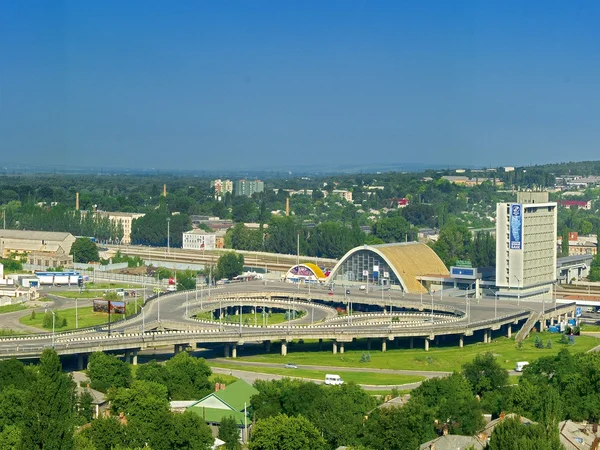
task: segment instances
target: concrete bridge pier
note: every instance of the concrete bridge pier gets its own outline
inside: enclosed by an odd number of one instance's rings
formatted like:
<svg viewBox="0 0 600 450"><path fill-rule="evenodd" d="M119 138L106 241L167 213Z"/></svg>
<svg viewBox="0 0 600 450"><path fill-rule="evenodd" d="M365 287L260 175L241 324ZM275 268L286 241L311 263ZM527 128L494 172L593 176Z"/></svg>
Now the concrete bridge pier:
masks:
<svg viewBox="0 0 600 450"><path fill-rule="evenodd" d="M318 350L321 351L323 350L323 340L321 337L318 341Z"/></svg>
<svg viewBox="0 0 600 450"><path fill-rule="evenodd" d="M225 358L229 358L230 348L229 344L224 344L224 356Z"/></svg>
<svg viewBox="0 0 600 450"><path fill-rule="evenodd" d="M410 337L409 344L409 348L412 349L414 348L414 338L412 337Z"/></svg>
<svg viewBox="0 0 600 450"><path fill-rule="evenodd" d="M265 352L269 353L271 350L271 341L269 340L265 340L267 341L264 341L265 348Z"/></svg>
<svg viewBox="0 0 600 450"><path fill-rule="evenodd" d="M335 355L336 354L337 354L338 347L337 345L337 341L333 341L332 353Z"/></svg>
<svg viewBox="0 0 600 450"><path fill-rule="evenodd" d="M237 344L232 344L232 352L231 354L233 359L237 358Z"/></svg>
<svg viewBox="0 0 600 450"><path fill-rule="evenodd" d="M459 348L463 348L464 346L464 335L460 335L459 338Z"/></svg>
<svg viewBox="0 0 600 450"><path fill-rule="evenodd" d="M137 365L138 361L138 349L132 349L130 350L126 350L125 353L125 362L126 362L133 365Z"/></svg>
<svg viewBox="0 0 600 450"><path fill-rule="evenodd" d="M387 342L386 338L383 338L382 341L382 352L386 352L387 348Z"/></svg>
<svg viewBox="0 0 600 450"><path fill-rule="evenodd" d="M429 344L430 346L429 340L430 339L426 338L424 340L424 345L425 351L429 351Z"/></svg>
<svg viewBox="0 0 600 450"><path fill-rule="evenodd" d="M369 351L371 350L372 340L371 338L367 338L367 350Z"/></svg>
<svg viewBox="0 0 600 450"><path fill-rule="evenodd" d="M507 336L510 340L512 333L512 327L510 323L508 324L507 325Z"/></svg>
<svg viewBox="0 0 600 450"><path fill-rule="evenodd" d="M489 330L485 329L483 331L484 335L483 336L483 343L489 343L490 340L489 335Z"/></svg>
<svg viewBox="0 0 600 450"><path fill-rule="evenodd" d="M339 342L339 348L340 354L343 354L344 352L344 342Z"/></svg>
<svg viewBox="0 0 600 450"><path fill-rule="evenodd" d="M81 353L77 354L77 370L81 371L85 369L87 365L88 354L86 353Z"/></svg>
<svg viewBox="0 0 600 450"><path fill-rule="evenodd" d="M287 341L283 340L282 339L281 346L281 354L282 356L286 356L287 354Z"/></svg>

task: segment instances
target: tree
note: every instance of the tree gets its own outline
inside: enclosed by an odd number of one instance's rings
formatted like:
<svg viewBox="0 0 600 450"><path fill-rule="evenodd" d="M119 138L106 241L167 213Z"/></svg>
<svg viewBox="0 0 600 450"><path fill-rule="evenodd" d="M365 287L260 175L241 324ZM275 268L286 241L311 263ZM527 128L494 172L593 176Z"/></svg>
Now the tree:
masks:
<svg viewBox="0 0 600 450"><path fill-rule="evenodd" d="M95 243L88 238L77 238L71 247L70 255L73 255L73 259L75 263L82 263L86 264L90 262L99 262L100 260L98 249Z"/></svg>
<svg viewBox="0 0 600 450"><path fill-rule="evenodd" d="M498 390L508 384L508 374L506 370L500 366L493 354L489 352L478 354L472 361L463 364L463 375L471 386L473 393L480 396L487 392Z"/></svg>
<svg viewBox="0 0 600 450"><path fill-rule="evenodd" d="M471 237L471 233L465 225L458 225L454 220L450 220L440 229L439 239L433 244L432 248L444 263L448 267L456 264L456 260L466 260L470 258L472 244Z"/></svg>
<svg viewBox="0 0 600 450"><path fill-rule="evenodd" d="M211 368L206 364L205 359L192 357L186 352L181 352L166 362L165 366L170 375L171 389L171 400L181 400L200 399L211 392L211 384L208 377L212 374Z"/></svg>
<svg viewBox="0 0 600 450"><path fill-rule="evenodd" d="M169 398L171 398L171 376L167 367L163 364L159 364L155 359L145 364L138 366L136 373L136 380L155 382L161 384L166 387L169 393Z"/></svg>
<svg viewBox="0 0 600 450"><path fill-rule="evenodd" d="M323 450L327 449L326 442L312 423L302 416L292 417L283 414L257 421L253 431L249 446L249 450Z"/></svg>
<svg viewBox="0 0 600 450"><path fill-rule="evenodd" d="M80 419L82 423L88 423L92 420L93 416L93 408L92 401L93 403L93 398L89 391L85 390L78 396L77 413L78 418Z"/></svg>
<svg viewBox="0 0 600 450"><path fill-rule="evenodd" d="M113 355L109 355L102 352L96 352L89 356L89 375L92 388L100 391L105 392L110 388L129 387L132 380L131 369L129 365Z"/></svg>
<svg viewBox="0 0 600 450"><path fill-rule="evenodd" d="M590 272L588 278L591 281L600 281L600 253L596 255L595 255L592 261Z"/></svg>
<svg viewBox="0 0 600 450"><path fill-rule="evenodd" d="M427 409L422 401L416 400L410 400L404 407L378 408L371 413L365 426L365 433L363 441L368 448L386 450L415 450L422 443L434 439L437 435L433 428L434 418L431 411Z"/></svg>
<svg viewBox="0 0 600 450"><path fill-rule="evenodd" d="M473 249L471 259L474 267L487 267L494 266L495 264L496 243L494 237L488 232L481 231L476 233L473 242Z"/></svg>
<svg viewBox="0 0 600 450"><path fill-rule="evenodd" d="M172 424L170 428L170 437L169 450L207 450L211 449L214 442L211 430L207 424L197 414L187 411L182 414L172 414Z"/></svg>
<svg viewBox="0 0 600 450"><path fill-rule="evenodd" d="M73 435L75 420L75 385L70 376L62 372L62 367L58 356L53 349L45 349L41 355L37 378L32 384L27 394L27 407L25 411L22 430L22 437L20 446L23 450L40 449L53 449L68 450L73 449Z"/></svg>
<svg viewBox="0 0 600 450"><path fill-rule="evenodd" d="M84 429L80 434L84 436L86 441L90 442L95 450L111 450L119 446L123 446L127 445L129 441L127 435L126 429L119 421L118 417L101 417L92 421L89 427Z"/></svg>
<svg viewBox="0 0 600 450"><path fill-rule="evenodd" d="M217 270L219 278L225 278L230 279L242 273L244 265L244 257L242 254L238 254L234 252L227 252L220 257L217 263Z"/></svg>
<svg viewBox="0 0 600 450"><path fill-rule="evenodd" d="M564 228L562 235L561 248L561 256L565 257L570 255L569 254L569 230L568 228Z"/></svg>
<svg viewBox="0 0 600 450"><path fill-rule="evenodd" d="M557 429L555 435L551 436L547 436L543 425L537 424L532 424L526 425L522 424L519 418L508 418L494 428L489 445L489 450L560 450L564 448L560 442Z"/></svg>
<svg viewBox="0 0 600 450"><path fill-rule="evenodd" d="M222 419L219 428L218 437L225 442L225 450L237 450L242 449L239 440L239 428L237 423L234 417L230 416Z"/></svg>
<svg viewBox="0 0 600 450"><path fill-rule="evenodd" d="M190 290L196 288L196 273L190 270L186 270L177 274L177 290Z"/></svg>

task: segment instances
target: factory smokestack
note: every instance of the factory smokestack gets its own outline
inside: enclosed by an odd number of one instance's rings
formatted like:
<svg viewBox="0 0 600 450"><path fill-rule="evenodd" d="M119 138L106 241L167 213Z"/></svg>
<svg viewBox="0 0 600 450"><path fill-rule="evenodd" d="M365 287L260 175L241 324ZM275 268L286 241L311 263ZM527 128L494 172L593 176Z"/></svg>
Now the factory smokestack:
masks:
<svg viewBox="0 0 600 450"><path fill-rule="evenodd" d="M286 198L286 216L289 216L290 210L290 203L289 198L290 197Z"/></svg>
<svg viewBox="0 0 600 450"><path fill-rule="evenodd" d="M79 209L79 192L76 192L76 204L75 206L77 212Z"/></svg>
<svg viewBox="0 0 600 450"><path fill-rule="evenodd" d="M163 195L166 199L167 192L167 189L166 184L164 184L163 189Z"/></svg>

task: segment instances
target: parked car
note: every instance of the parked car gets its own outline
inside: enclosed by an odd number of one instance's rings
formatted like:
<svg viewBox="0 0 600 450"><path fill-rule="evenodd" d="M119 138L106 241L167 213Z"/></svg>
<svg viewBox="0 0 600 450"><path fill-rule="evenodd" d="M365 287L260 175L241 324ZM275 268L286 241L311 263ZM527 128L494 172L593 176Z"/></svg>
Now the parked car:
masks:
<svg viewBox="0 0 600 450"><path fill-rule="evenodd" d="M522 372L527 365L529 365L530 364L526 361L522 361L524 362L517 362L516 364L515 371L518 372Z"/></svg>
<svg viewBox="0 0 600 450"><path fill-rule="evenodd" d="M286 363L284 367L288 369L296 369L298 368L297 365L290 363Z"/></svg>
<svg viewBox="0 0 600 450"><path fill-rule="evenodd" d="M366 285L361 285L359 288L359 290L364 291L366 290Z"/></svg>
<svg viewBox="0 0 600 450"><path fill-rule="evenodd" d="M340 385L344 383L340 376L339 375L331 374L326 374L324 385Z"/></svg>

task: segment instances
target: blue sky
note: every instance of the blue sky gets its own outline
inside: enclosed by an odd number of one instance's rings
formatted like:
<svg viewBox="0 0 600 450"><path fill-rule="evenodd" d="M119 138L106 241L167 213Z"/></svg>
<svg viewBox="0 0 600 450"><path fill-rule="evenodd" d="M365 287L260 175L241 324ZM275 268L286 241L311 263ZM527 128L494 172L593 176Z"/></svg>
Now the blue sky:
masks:
<svg viewBox="0 0 600 450"><path fill-rule="evenodd" d="M483 166L516 165L600 158L600 26L600 1L515 1L185 1L7 0L0 2L0 156L3 161L63 165L201 170L275 168L294 170L297 165L358 166L366 162L398 165L405 163L451 164Z"/></svg>

